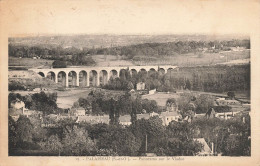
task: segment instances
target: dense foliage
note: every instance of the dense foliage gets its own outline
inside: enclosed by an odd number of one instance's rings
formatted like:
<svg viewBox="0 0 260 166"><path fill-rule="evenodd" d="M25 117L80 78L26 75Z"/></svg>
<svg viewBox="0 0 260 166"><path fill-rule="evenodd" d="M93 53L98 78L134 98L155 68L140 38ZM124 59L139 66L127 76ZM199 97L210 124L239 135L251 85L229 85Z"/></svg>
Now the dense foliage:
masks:
<svg viewBox="0 0 260 166"><path fill-rule="evenodd" d="M79 98L77 102L75 102L73 106L74 108L83 107L86 111L88 113L94 115L101 115L105 114L110 115L110 120L111 118L113 122L117 123L120 115L130 115L133 111L133 110L138 114L143 113L143 110L148 113L161 111L158 108L157 102L155 100L141 99L139 95L134 93L128 93L117 95L116 96L110 93L105 93L102 89L102 91L95 90L97 91L93 91L85 98Z"/></svg>
<svg viewBox="0 0 260 166"><path fill-rule="evenodd" d="M192 90L204 91L213 92L219 92L221 93L231 91L227 94L231 97L229 98L234 98L232 91L250 91L250 65L234 65L230 66L222 65L217 65L213 66L206 67L208 66L196 67L184 67L177 71L173 71L167 74L165 79L169 81L171 85L177 89L184 88Z"/></svg>
<svg viewBox="0 0 260 166"><path fill-rule="evenodd" d="M60 46L51 46L47 45L43 46L29 46L15 45L9 44L9 56L21 56L25 57L38 56L43 56L47 57L52 55L57 56L64 55L83 54L88 55L86 54L95 55L100 54L121 55L125 55L129 57L133 57L137 55L162 56L167 56L177 54L182 54L192 52L199 52L201 49L206 48L211 49L213 46L217 51L222 50L230 50L230 47L235 47L239 46L241 47L250 48L250 40L230 40L228 41L180 41L164 43L148 43L126 46L122 46L106 48L84 48L81 50L77 48L73 47L63 48Z"/></svg>
<svg viewBox="0 0 260 166"><path fill-rule="evenodd" d="M78 124L74 121L70 119L64 119L57 123L57 128L43 128L39 125L37 117L31 117L27 118L22 115L16 122L9 116L9 155L17 155L20 150L25 154L34 155L27 152L35 152L34 154L45 152L49 155L84 156L88 155L109 156L137 156L141 155L145 152L154 153L159 156L192 156L198 154L203 148L202 144L195 139L204 137L208 145L214 144L214 152L227 156L250 156L251 139L250 138L250 118L247 113L244 115L237 115L234 119L224 120L215 118L211 119L196 119L190 123L184 122L177 122L173 121L166 127L162 125L161 119L157 116L152 117L149 119L142 119L138 120L133 124L128 127L124 127L120 125L110 125L102 123L96 124L91 124L84 122ZM245 122L242 121L241 117L245 117ZM35 131L33 127L39 127ZM146 140L147 142L147 152L146 149Z"/></svg>
<svg viewBox="0 0 260 166"><path fill-rule="evenodd" d="M47 114L54 113L58 108L56 103L57 99L57 93L49 93L42 92L38 93L35 93L31 95L22 96L18 93L9 93L8 99L9 107L10 109L11 105L11 102L16 100L17 99L18 99L24 102L26 108L34 110L41 111L45 114Z"/></svg>
<svg viewBox="0 0 260 166"><path fill-rule="evenodd" d="M129 70L123 70L122 72L121 70L119 77L115 78L111 77L106 85L105 85L101 87L105 89L116 90L126 90L128 91L137 87L137 83L144 82L145 84L145 89L148 90L157 89L157 91L162 91L167 92L169 91L174 92L175 90L174 86L171 85L167 76L166 78L166 74L160 73L156 71L151 71L147 72L145 71L141 71L137 73L134 73L131 75Z"/></svg>
<svg viewBox="0 0 260 166"><path fill-rule="evenodd" d="M18 90L26 90L26 87L25 86L20 84L16 82L10 82L8 85L8 89L9 91Z"/></svg>
<svg viewBox="0 0 260 166"><path fill-rule="evenodd" d="M85 48L81 49L73 47L64 48L60 46L46 45L39 45L33 46L9 44L9 56L18 57L26 57L30 58L36 56L46 59L60 60L69 62L73 65L92 65L94 62L90 55L118 55L125 56L129 59L136 60L134 61L144 60L146 61L157 60L153 57L171 56L175 56L180 54L193 53L199 53L206 49L209 52L213 52L226 51L231 50L231 47L243 47L249 49L250 47L250 40L230 40L228 41L180 41L164 43L147 43L134 45L124 46L111 47L107 48L99 47L101 48ZM74 55L71 58L70 55Z"/></svg>

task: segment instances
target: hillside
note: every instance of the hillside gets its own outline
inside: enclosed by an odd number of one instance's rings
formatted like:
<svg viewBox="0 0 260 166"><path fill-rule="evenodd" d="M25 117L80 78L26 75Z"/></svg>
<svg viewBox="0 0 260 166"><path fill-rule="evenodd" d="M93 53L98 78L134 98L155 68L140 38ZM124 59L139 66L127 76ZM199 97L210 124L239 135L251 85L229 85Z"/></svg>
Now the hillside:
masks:
<svg viewBox="0 0 260 166"><path fill-rule="evenodd" d="M211 36L209 35L69 35L65 36L65 35L61 36L55 35L47 35L45 36L38 36L18 38L9 38L9 43L13 44L34 46L37 45L45 45L60 46L64 48L75 47L81 49L85 47L88 48L98 48L102 47L104 48L108 47L123 46L138 44L149 43L163 43L181 41L208 41L221 40L244 39L250 39L246 36L228 35Z"/></svg>

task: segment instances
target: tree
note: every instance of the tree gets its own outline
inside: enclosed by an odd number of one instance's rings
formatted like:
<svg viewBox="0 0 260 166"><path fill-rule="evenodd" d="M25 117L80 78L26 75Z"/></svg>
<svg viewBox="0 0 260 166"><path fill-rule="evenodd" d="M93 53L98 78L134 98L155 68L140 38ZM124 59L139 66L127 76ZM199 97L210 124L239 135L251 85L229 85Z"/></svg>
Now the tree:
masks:
<svg viewBox="0 0 260 166"><path fill-rule="evenodd" d="M131 132L126 129L122 129L115 131L110 139L112 141L108 142L116 153L121 156L135 156L137 155L139 150L141 146L141 140L135 137Z"/></svg>
<svg viewBox="0 0 260 166"><path fill-rule="evenodd" d="M148 147L148 151L152 149L155 145L156 147L156 140L157 140L164 135L165 129L165 128L162 123L162 120L157 116L155 116L148 119L142 119L138 120L133 124L131 124L130 128L135 137L141 140L142 142L141 149L139 150L144 151L145 147L145 138L147 134L148 141L147 139L149 145Z"/></svg>
<svg viewBox="0 0 260 166"><path fill-rule="evenodd" d="M18 140L17 135L16 124L14 120L13 120L11 116L8 116L8 147L10 152L11 150L12 149L16 147L16 144Z"/></svg>
<svg viewBox="0 0 260 166"><path fill-rule="evenodd" d="M214 102L215 98L213 96L209 95L201 95L198 97L197 98L195 102L196 106L196 113L206 113L209 109L210 108L214 106Z"/></svg>
<svg viewBox="0 0 260 166"><path fill-rule="evenodd" d="M186 83L186 89L191 90L191 84L189 80L187 78Z"/></svg>
<svg viewBox="0 0 260 166"><path fill-rule="evenodd" d="M166 131L167 137L168 139L160 143L161 149L160 147L161 150L158 155L162 155L177 156L191 156L195 155L199 152L200 152L202 148L201 144L193 140L194 136L193 128L192 130L192 125L188 123L178 122L173 121L167 126Z"/></svg>
<svg viewBox="0 0 260 166"><path fill-rule="evenodd" d="M53 68L66 68L67 67L67 63L65 61L55 60L52 64Z"/></svg>
<svg viewBox="0 0 260 166"><path fill-rule="evenodd" d="M75 126L71 127L66 127L66 130L64 130L62 141L62 154L65 155L81 156L92 155L96 153L96 146L94 142L88 137L88 134L86 130L82 128L79 128Z"/></svg>
<svg viewBox="0 0 260 166"><path fill-rule="evenodd" d="M23 100L23 97L18 93L9 93L8 98L8 108L12 107L11 106L11 102L17 100L15 99Z"/></svg>
<svg viewBox="0 0 260 166"><path fill-rule="evenodd" d="M20 143L27 142L32 142L33 130L33 126L28 118L22 115L21 115L17 121L17 132L18 140Z"/></svg>
<svg viewBox="0 0 260 166"><path fill-rule="evenodd" d="M47 140L46 142L43 142L42 149L46 150L47 151L55 153L59 153L60 154L61 149L62 151L62 143L59 137L57 136L59 135L51 135Z"/></svg>
<svg viewBox="0 0 260 166"><path fill-rule="evenodd" d="M37 115L29 117L29 119L33 127L32 132L32 140L35 142L45 141L47 133L47 129L41 127L42 122L41 121Z"/></svg>
<svg viewBox="0 0 260 166"><path fill-rule="evenodd" d="M234 99L235 97L235 93L233 91L229 91L228 93L227 91L227 95L230 99Z"/></svg>
<svg viewBox="0 0 260 166"><path fill-rule="evenodd" d="M141 112L142 108L141 102L141 98L142 97L138 96L132 101L132 108L130 116L131 114L131 123L134 124L135 124L135 123L137 120L137 114Z"/></svg>
<svg viewBox="0 0 260 166"><path fill-rule="evenodd" d="M131 90L134 89L134 86L132 82L130 80L127 85L127 90Z"/></svg>
<svg viewBox="0 0 260 166"><path fill-rule="evenodd" d="M167 106L171 106L169 107L173 106L176 106L177 102L176 104L176 99L174 98L169 98L168 100L167 98L166 105Z"/></svg>
<svg viewBox="0 0 260 166"><path fill-rule="evenodd" d="M80 97L78 100L78 102L79 106L84 108L86 110L90 107L92 106L92 101L91 97L86 98L88 99L82 98Z"/></svg>
<svg viewBox="0 0 260 166"><path fill-rule="evenodd" d="M53 112L53 111L57 109L57 105L56 103L57 97L57 93L56 95L54 94L47 94L43 92L39 92L41 93L36 93L32 95L32 104L31 109L35 109L36 110L41 111L45 114L49 114Z"/></svg>

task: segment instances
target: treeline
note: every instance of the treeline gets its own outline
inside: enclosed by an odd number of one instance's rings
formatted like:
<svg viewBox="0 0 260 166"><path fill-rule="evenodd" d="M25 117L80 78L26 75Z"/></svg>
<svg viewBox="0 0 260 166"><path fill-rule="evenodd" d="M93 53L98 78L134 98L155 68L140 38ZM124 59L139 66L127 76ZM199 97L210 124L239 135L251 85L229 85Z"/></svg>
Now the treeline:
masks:
<svg viewBox="0 0 260 166"><path fill-rule="evenodd" d="M220 153L225 156L250 156L251 147L250 130L250 117L246 115L245 123L242 122L241 115L237 115L234 119L222 120L217 118L209 119L196 119L190 123L184 122L177 122L173 121L167 126L163 126L161 120L157 115L148 119L143 119L137 120L135 124L131 124L128 128L120 125L110 125L102 123L98 124L89 124L84 122L77 124L73 119L62 119L57 122L57 128L42 128L40 119L36 117L31 117L27 118L22 115L16 122L9 116L8 126L9 132L9 156L24 155L33 155L66 156L140 156L145 153L146 139L147 136L147 152L156 154L158 156L192 156L196 155L203 149L203 145L195 139L204 137L208 145L214 144L214 153Z"/></svg>
<svg viewBox="0 0 260 166"><path fill-rule="evenodd" d="M221 93L231 91L250 91L250 65L232 65L234 66L218 65L220 66L202 67L192 67L182 68L177 72L173 71L170 73L166 74L166 80L169 80L171 86L177 89L186 89L198 91L215 92Z"/></svg>
<svg viewBox="0 0 260 166"><path fill-rule="evenodd" d="M88 114L97 115L101 115L106 114L110 116L110 123L113 124L118 124L119 122L119 116L124 115L130 115L132 116L132 120L136 120L136 114L147 113L149 113L154 112L159 113L160 109L159 111L157 103L155 100L141 99L140 95L135 93L127 93L118 95L114 95L110 93L108 93L103 90L99 91L100 90L95 90L90 93L86 98L79 98L77 102L74 103L73 107L76 108L81 107L85 109Z"/></svg>
<svg viewBox="0 0 260 166"><path fill-rule="evenodd" d="M180 68L178 72L173 70L169 71L165 74L160 73L156 71L151 71L147 72L145 71L141 71L137 73L130 74L128 70L121 72L119 78L111 78L106 85L101 87L105 89L116 90L130 90L136 87L137 83L141 82L145 82L145 89L149 90L153 89L157 89L157 91L166 92L175 92L176 90L185 89L198 91L215 92L221 93L231 91L250 91L250 65L240 65L228 66L220 65L218 66L205 67L200 67Z"/></svg>
<svg viewBox="0 0 260 166"><path fill-rule="evenodd" d="M9 56L12 57L19 57L28 58L39 57L43 59L55 60L58 61L54 65L54 67L59 67L59 65L63 66L72 65L85 65L89 66L91 65L95 65L95 61L92 58L85 50L81 50L77 48L73 47L67 48L63 48L59 46L35 46L15 45L9 44L8 46L9 52Z"/></svg>
<svg viewBox="0 0 260 166"><path fill-rule="evenodd" d="M149 43L126 46L122 46L105 48L99 47L101 48L84 48L81 50L75 47L63 48L60 46L38 45L40 46L29 46L9 44L9 56L22 57L27 57L40 56L43 58L53 59L57 60L58 56L71 55L122 55L127 56L128 59L132 59L135 56L155 56L159 57L164 56L173 56L178 54L195 53L203 51L203 48L214 52L231 50L230 46L231 47L244 47L248 49L250 48L250 40L232 40L228 41L180 41L164 43Z"/></svg>
<svg viewBox="0 0 260 166"><path fill-rule="evenodd" d="M106 89L115 90L128 90L128 91L135 88L136 89L138 83L142 82L145 83L145 88L146 90L157 89L157 91L166 92L170 91L174 92L176 88L175 87L171 85L170 80L166 75L167 74L160 73L156 71L151 71L147 72L145 71L141 71L137 73L134 73L131 75L129 70L121 71L118 78L115 78L111 77L108 82L108 84L102 86L102 88Z"/></svg>
<svg viewBox="0 0 260 166"><path fill-rule="evenodd" d="M181 41L165 43L149 43L126 46L98 49L94 49L90 50L90 53L95 54L102 54L119 55L123 55L127 56L128 59L132 59L135 56L153 56L157 57L166 56L174 56L180 54L193 53L202 52L205 48L210 52L212 52L227 51L232 49L229 47L244 47L248 49L250 48L250 41L248 40L233 40L229 41Z"/></svg>

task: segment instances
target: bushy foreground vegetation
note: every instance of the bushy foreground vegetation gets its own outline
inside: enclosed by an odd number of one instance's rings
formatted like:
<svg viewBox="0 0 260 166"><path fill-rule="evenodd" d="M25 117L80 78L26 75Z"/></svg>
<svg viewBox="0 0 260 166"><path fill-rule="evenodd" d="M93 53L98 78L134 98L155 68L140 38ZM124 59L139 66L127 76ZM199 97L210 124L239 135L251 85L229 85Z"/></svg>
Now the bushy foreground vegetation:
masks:
<svg viewBox="0 0 260 166"><path fill-rule="evenodd" d="M147 152L154 153L159 156L190 156L198 154L203 148L203 145L193 139L204 137L208 144L214 143L215 152L230 156L250 156L250 121L249 116L243 124L240 117L228 120L212 119L199 119L195 120L191 123L183 122L177 122L173 121L166 127L162 125L162 120L158 117L152 117L146 120L144 119L138 120L133 124L128 127L124 127L120 125L96 124L92 125L87 123L76 123L71 119L64 119L59 121L56 128L42 128L40 125L40 120L35 117L28 118L21 116L16 122L9 116L9 155L35 155L39 154L52 155L79 156L93 155L104 156L135 156L142 155L145 151L145 139L147 135Z"/></svg>

